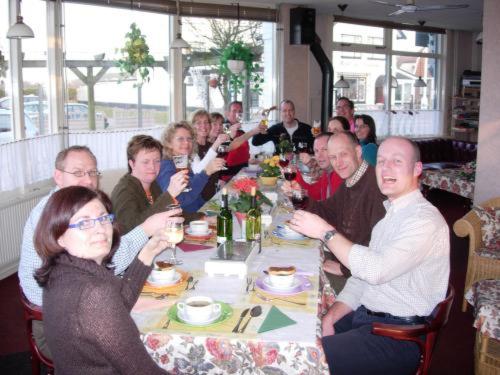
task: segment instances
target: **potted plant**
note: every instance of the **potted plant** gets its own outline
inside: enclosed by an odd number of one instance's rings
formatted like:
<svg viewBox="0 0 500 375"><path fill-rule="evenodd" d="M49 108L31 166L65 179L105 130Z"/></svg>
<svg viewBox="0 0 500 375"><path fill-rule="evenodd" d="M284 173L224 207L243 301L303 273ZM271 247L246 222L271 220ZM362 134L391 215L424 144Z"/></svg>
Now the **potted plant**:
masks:
<svg viewBox="0 0 500 375"><path fill-rule="evenodd" d="M155 60L152 55L149 54L149 49L145 37L135 23L130 24L130 30L126 35L125 47L119 50L122 54L122 58L118 60L117 65L120 70L120 78L124 79L131 76L136 76L138 83L133 86L141 86L150 80L149 73L149 69L154 67Z"/></svg>
<svg viewBox="0 0 500 375"><path fill-rule="evenodd" d="M255 61L256 57L251 48L241 42L230 42L222 51L219 63L219 72L221 76L226 76L230 85L236 93L239 93L244 86L247 80L250 82L250 89L255 92L260 94L262 91L262 86L264 79L259 71L260 65Z"/></svg>
<svg viewBox="0 0 500 375"><path fill-rule="evenodd" d="M260 164L262 171L259 176L260 181L263 185L272 186L276 185L278 177L281 175L281 171L279 167L279 156L275 155L262 161Z"/></svg>
<svg viewBox="0 0 500 375"><path fill-rule="evenodd" d="M250 192L252 187L257 187L257 183L254 179L245 177L235 180L232 185L232 188L238 192L238 197L231 197L229 204L230 208L234 211L237 218L240 224L245 217L251 205L251 197ZM266 204L272 207L272 202L259 190L256 190L256 203L259 208L262 204Z"/></svg>

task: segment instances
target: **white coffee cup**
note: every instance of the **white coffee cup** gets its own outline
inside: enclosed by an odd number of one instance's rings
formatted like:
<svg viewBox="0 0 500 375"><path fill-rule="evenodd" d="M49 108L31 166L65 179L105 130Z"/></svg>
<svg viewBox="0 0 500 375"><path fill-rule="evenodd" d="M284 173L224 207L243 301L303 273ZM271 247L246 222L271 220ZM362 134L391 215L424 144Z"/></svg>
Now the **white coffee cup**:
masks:
<svg viewBox="0 0 500 375"><path fill-rule="evenodd" d="M175 267L172 264L172 267L166 268L154 268L151 272L151 277L153 281L158 282L170 282L174 280L176 273Z"/></svg>
<svg viewBox="0 0 500 375"><path fill-rule="evenodd" d="M191 234L199 235L203 235L208 234L209 230L208 222L201 220L197 220L195 221L191 221L189 225L190 230Z"/></svg>
<svg viewBox="0 0 500 375"><path fill-rule="evenodd" d="M221 306L219 303L215 303L210 297L199 296L195 296L187 299L183 302L177 303L177 308L180 313L191 322L203 322L207 321L215 315L213 314L219 314L221 311Z"/></svg>
<svg viewBox="0 0 500 375"><path fill-rule="evenodd" d="M269 281L271 285L277 288L283 288L283 289L291 287L293 285L296 269L295 271L295 267L285 267L291 269L286 271L285 270L279 271L273 270L273 267L270 267L268 271L269 277Z"/></svg>

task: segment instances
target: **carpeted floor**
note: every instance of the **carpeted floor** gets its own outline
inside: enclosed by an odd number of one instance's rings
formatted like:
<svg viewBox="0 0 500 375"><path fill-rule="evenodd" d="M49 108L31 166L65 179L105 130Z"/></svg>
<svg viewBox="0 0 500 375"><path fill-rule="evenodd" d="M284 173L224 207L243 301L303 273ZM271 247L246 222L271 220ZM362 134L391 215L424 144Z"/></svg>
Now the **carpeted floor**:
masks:
<svg viewBox="0 0 500 375"><path fill-rule="evenodd" d="M471 309L465 313L461 313L461 307L467 262L468 239L457 238L452 231L452 224L467 212L469 202L449 193L433 190L428 194L428 199L439 208L450 226L451 240L451 273L450 280L456 291L456 295L448 324L441 332L436 345L430 372L433 375L456 375L473 373L473 348L475 331L472 325L473 320ZM0 298L3 302L0 312L0 374L8 375L31 374L29 350L22 312L22 308L19 298L17 273L5 279L0 281Z"/></svg>

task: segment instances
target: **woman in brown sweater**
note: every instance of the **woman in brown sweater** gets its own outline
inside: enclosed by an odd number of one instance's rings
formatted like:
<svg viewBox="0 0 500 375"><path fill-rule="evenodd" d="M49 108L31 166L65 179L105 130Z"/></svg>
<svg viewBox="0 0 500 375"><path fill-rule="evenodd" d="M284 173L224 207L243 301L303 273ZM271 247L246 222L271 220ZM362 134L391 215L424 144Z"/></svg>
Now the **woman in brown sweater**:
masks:
<svg viewBox="0 0 500 375"><path fill-rule="evenodd" d="M46 339L52 354L56 374L166 374L156 364L147 352L139 337L139 331L129 314L151 269L152 259L166 247L167 243L161 234L154 235L136 257L122 278L116 277L110 269L110 261L114 251L118 247L120 238L111 213L111 202L104 193L77 186L60 189L52 195L45 207L35 233L35 246L43 262L42 267L36 271L35 278L44 289L43 298L43 309ZM170 220L183 220L178 217Z"/></svg>

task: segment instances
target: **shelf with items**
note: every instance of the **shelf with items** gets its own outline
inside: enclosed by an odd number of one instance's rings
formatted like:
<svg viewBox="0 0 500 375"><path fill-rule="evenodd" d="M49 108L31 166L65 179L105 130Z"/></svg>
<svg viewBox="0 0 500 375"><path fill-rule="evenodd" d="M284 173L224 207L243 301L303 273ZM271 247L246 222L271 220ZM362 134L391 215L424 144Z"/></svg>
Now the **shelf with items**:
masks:
<svg viewBox="0 0 500 375"><path fill-rule="evenodd" d="M452 97L452 110L451 129L453 138L468 141L477 141L477 132L479 124L480 103L479 94L478 92L477 97L461 96ZM476 91L478 89L472 88ZM462 89L466 90L467 88Z"/></svg>

